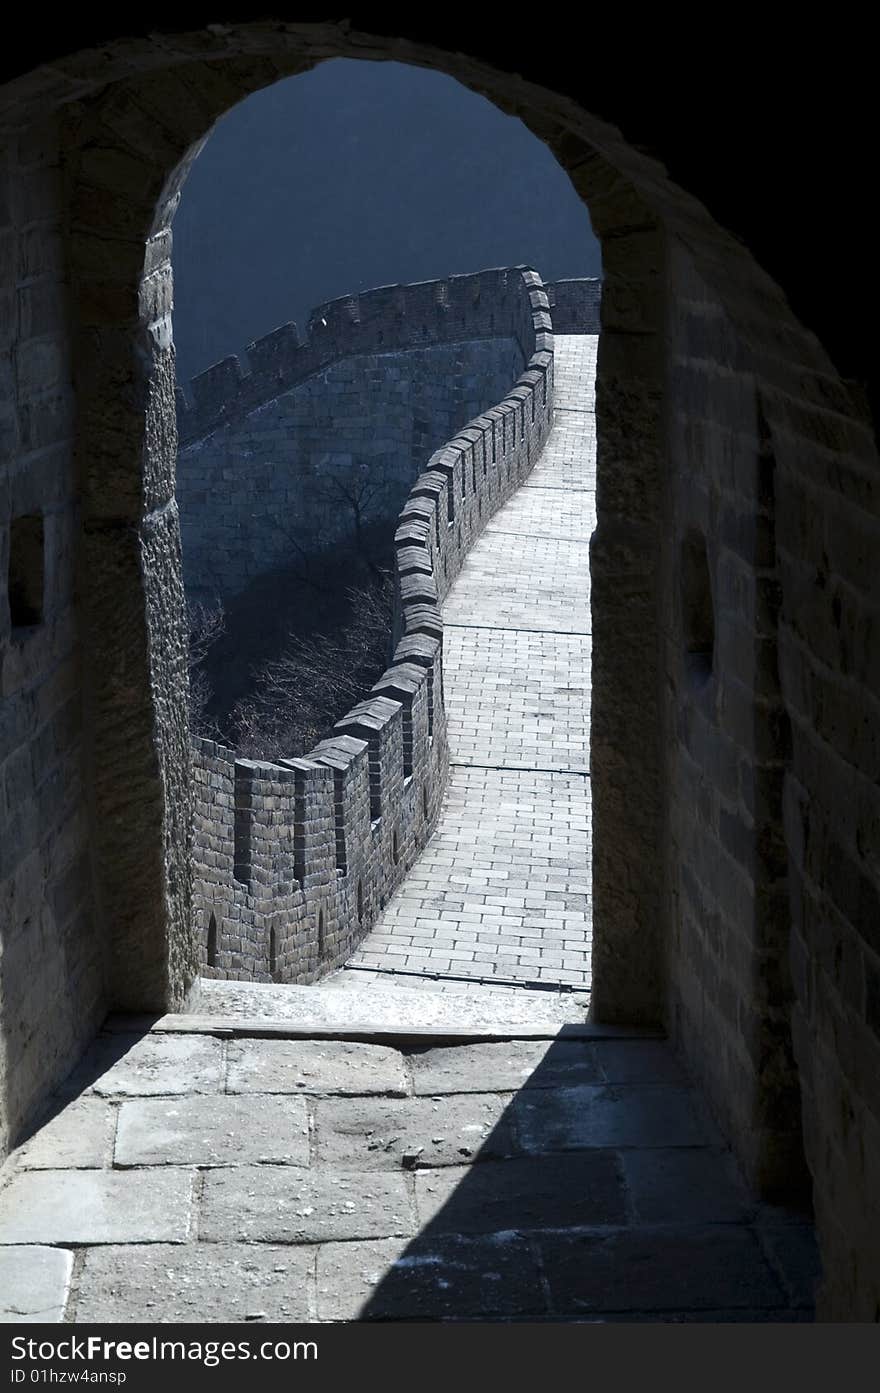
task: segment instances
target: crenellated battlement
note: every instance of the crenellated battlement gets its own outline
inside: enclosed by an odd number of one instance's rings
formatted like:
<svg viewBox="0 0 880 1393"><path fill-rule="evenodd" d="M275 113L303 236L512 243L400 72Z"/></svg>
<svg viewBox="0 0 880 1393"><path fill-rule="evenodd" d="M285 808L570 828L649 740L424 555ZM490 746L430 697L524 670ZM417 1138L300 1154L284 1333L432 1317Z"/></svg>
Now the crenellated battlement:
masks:
<svg viewBox="0 0 880 1393"><path fill-rule="evenodd" d="M532 327L515 269L502 268L407 285L384 286L321 304L310 313L304 338L293 321L250 343L238 354L223 359L191 379L186 391L177 387L178 440L183 447L244 416L341 359L360 354L407 350L481 339L514 338L527 361ZM550 308L557 302L568 327L579 317L588 325L570 331L598 333L599 280L569 280L541 288Z"/></svg>
<svg viewBox="0 0 880 1393"><path fill-rule="evenodd" d="M196 910L205 973L227 977L307 983L345 960L369 930L419 854L435 825L448 774L448 753L443 692L442 603L485 524L528 475L540 452L553 420L553 338L548 296L537 272L518 267L407 287L386 287L320 307L310 319L308 351L351 354L384 341L396 350L441 332L516 336L527 366L499 403L467 424L429 458L400 512L395 538L394 650L392 663L361 701L337 722L333 734L302 759L287 758L282 750L270 763L236 759L234 752L207 740L194 741ZM252 376L289 385L286 375L304 362L288 326L251 347ZM226 360L193 383L200 422L222 419L221 383L245 384Z"/></svg>

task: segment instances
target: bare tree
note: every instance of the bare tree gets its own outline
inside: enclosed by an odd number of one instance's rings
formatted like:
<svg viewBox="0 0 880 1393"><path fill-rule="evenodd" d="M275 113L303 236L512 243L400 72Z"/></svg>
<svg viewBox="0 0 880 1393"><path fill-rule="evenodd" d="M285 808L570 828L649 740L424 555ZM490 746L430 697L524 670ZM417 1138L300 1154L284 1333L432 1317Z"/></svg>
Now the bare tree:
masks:
<svg viewBox="0 0 880 1393"><path fill-rule="evenodd" d="M238 752L252 758L295 757L303 754L330 732L335 721L361 699L385 669L390 657L392 594L391 578L377 569L376 576L365 585L347 592L354 620L337 632L291 638L282 656L264 665L255 675L253 695L237 705L233 714Z"/></svg>
<svg viewBox="0 0 880 1393"><path fill-rule="evenodd" d="M195 601L188 602L189 647L188 651L190 728L194 734L208 738L216 738L220 735L215 724L208 719L206 713L213 696L213 687L205 666L212 648L225 631L225 614L221 600L216 596L211 603Z"/></svg>

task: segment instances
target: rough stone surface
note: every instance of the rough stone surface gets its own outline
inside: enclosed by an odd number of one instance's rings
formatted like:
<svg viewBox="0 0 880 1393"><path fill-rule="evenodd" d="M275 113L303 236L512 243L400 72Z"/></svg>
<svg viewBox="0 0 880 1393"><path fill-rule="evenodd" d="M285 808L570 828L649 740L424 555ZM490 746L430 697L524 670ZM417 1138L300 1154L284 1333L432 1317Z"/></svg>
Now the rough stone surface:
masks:
<svg viewBox="0 0 880 1393"><path fill-rule="evenodd" d="M303 1100L263 1096L242 1098L223 1096L191 1095L175 1099L139 1099L121 1104L114 1156L116 1166L197 1164L207 1166L262 1162L307 1165L309 1161L308 1117Z"/></svg>
<svg viewBox="0 0 880 1393"><path fill-rule="evenodd" d="M248 1242L302 1243L411 1234L414 1224L412 1206L403 1175L366 1174L361 1171L324 1168L312 1175L294 1167L266 1167L213 1171L206 1176L203 1190L200 1238L210 1242L237 1240Z"/></svg>
<svg viewBox="0 0 880 1393"><path fill-rule="evenodd" d="M507 1094L469 1094L451 1097L380 1101L366 1100L329 1100L319 1102L316 1109L316 1139L319 1159L332 1166L380 1170L460 1164L464 1161L484 1160L512 1154L513 1141L505 1116L510 1099Z"/></svg>
<svg viewBox="0 0 880 1393"><path fill-rule="evenodd" d="M0 1193L0 1243L70 1243L79 1245L134 1242L184 1242L188 1239L194 1176L191 1170L169 1168L156 1171L148 1186L140 1172L116 1172L104 1170L57 1170L31 1171L15 1175Z"/></svg>
<svg viewBox="0 0 880 1393"><path fill-rule="evenodd" d="M514 1234L504 1233L484 1236L419 1239L408 1245L396 1243L329 1244L318 1253L318 1317L324 1321L379 1320L506 1319L539 1315L545 1311L539 1269L526 1239Z"/></svg>
<svg viewBox="0 0 880 1393"><path fill-rule="evenodd" d="M305 1322L314 1319L313 1303L310 1299L315 1259L313 1251L301 1247L219 1243L190 1246L112 1246L88 1251L78 1286L77 1321L89 1323L123 1323L134 1320L147 1323L276 1322Z"/></svg>
<svg viewBox="0 0 880 1393"><path fill-rule="evenodd" d="M371 1094L406 1094L408 1087L402 1055L392 1048L341 1041L250 1040L230 1043L228 1050L228 1090L236 1093Z"/></svg>
<svg viewBox="0 0 880 1393"><path fill-rule="evenodd" d="M116 1124L115 1110L108 1101L84 1096L64 1106L25 1143L19 1153L21 1165L33 1169L47 1169L81 1167L86 1168L99 1168L105 1165L112 1150Z"/></svg>
<svg viewBox="0 0 880 1393"><path fill-rule="evenodd" d="M190 1092L215 1093L221 1089L223 1080L223 1043L210 1037L148 1035L139 1038L116 1035L100 1039L87 1054L71 1080L71 1086L84 1086L104 1097L117 1097L184 1094Z"/></svg>
<svg viewBox="0 0 880 1393"><path fill-rule="evenodd" d="M526 1087L557 1087L561 1084L590 1083L602 1081L604 1077L592 1046L584 1043L533 1042L515 1041L430 1049L411 1057L415 1093L430 1095L485 1092L491 1090L514 1092Z"/></svg>
<svg viewBox="0 0 880 1393"><path fill-rule="evenodd" d="M62 1321L68 1294L73 1260L71 1252L51 1248L22 1246L0 1250L0 1323L48 1323Z"/></svg>

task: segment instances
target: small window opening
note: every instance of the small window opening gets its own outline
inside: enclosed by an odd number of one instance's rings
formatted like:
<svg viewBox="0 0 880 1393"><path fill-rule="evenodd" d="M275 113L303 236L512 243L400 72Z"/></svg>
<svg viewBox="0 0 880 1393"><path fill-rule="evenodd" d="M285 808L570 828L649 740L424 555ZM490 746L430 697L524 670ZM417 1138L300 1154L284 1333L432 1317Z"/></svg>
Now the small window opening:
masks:
<svg viewBox="0 0 880 1393"><path fill-rule="evenodd" d="M683 637L686 668L693 683L701 687L710 679L713 670L715 639L715 616L710 572L705 539L697 530L690 530L682 544L680 572Z"/></svg>
<svg viewBox="0 0 880 1393"><path fill-rule="evenodd" d="M399 842L397 830L395 830L393 834L392 845L392 855L394 863L397 864L399 860Z"/></svg>
<svg viewBox="0 0 880 1393"><path fill-rule="evenodd" d="M359 880L357 887L357 915L359 923L363 923L364 911L364 904L363 883Z"/></svg>
<svg viewBox="0 0 880 1393"><path fill-rule="evenodd" d="M207 937L207 948L206 953L207 965L212 968L217 966L218 940L218 931L215 913L211 913Z"/></svg>
<svg viewBox="0 0 880 1393"><path fill-rule="evenodd" d="M269 934L269 973L273 980L276 978L277 970L276 931L272 927Z"/></svg>

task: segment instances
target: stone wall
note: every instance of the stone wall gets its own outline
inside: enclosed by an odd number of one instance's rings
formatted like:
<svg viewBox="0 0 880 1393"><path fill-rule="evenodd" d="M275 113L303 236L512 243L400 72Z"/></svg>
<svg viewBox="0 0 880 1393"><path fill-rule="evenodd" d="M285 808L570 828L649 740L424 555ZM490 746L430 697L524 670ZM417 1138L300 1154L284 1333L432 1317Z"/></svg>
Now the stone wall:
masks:
<svg viewBox="0 0 880 1393"><path fill-rule="evenodd" d="M72 456L74 399L71 384L71 345L65 305L65 262L58 124L49 120L11 140L0 158L0 939L0 1151L40 1094L64 1073L97 1027L105 1008L103 946L95 911L89 852L82 662L83 627L75 596L75 565L80 519Z"/></svg>
<svg viewBox="0 0 880 1393"><path fill-rule="evenodd" d="M300 344L295 324L286 325L194 379L190 387L191 407L178 390L179 453L177 479L186 585L192 595L230 597L257 575L350 537L358 525L392 523L425 459L453 435L458 426L500 399L526 365L521 306L507 271L489 271L410 286L386 287L319 306L311 315L307 340ZM242 374L242 360L252 367Z"/></svg>
<svg viewBox="0 0 880 1393"><path fill-rule="evenodd" d="M549 432L553 414L553 354L546 292L534 271L492 272L526 357L526 369L499 403L471 421L427 460L400 513L395 538L395 648L392 663L362 702L336 723L334 734L303 758L259 762L236 759L232 752L210 741L196 741L193 753L194 803L195 925L204 975L260 981L309 982L344 961L367 933L424 846L436 822L449 768L443 693L441 604L469 549L489 519L529 473ZM482 277L459 277L448 284L469 293Z"/></svg>

